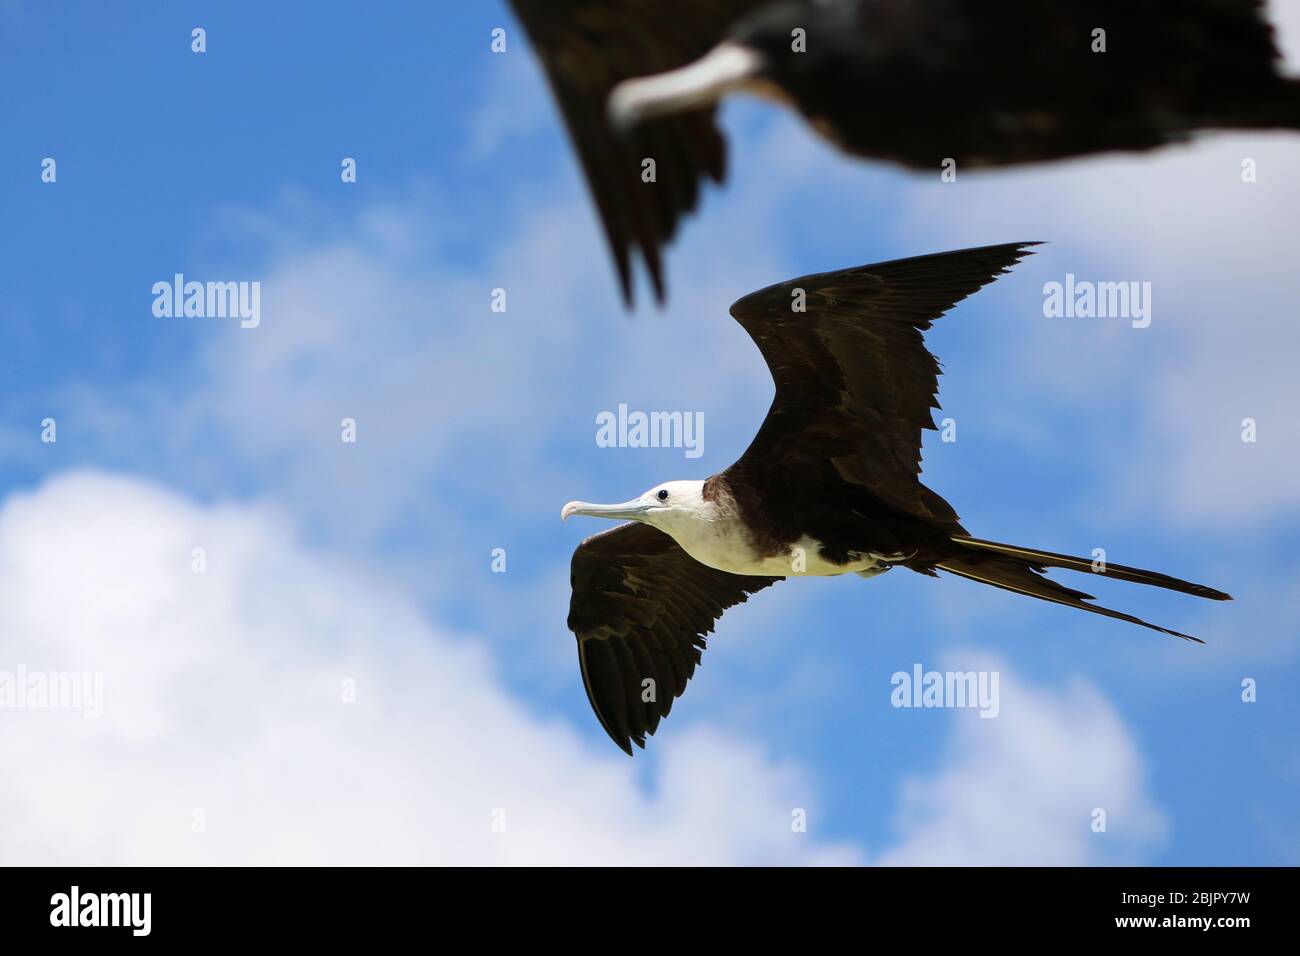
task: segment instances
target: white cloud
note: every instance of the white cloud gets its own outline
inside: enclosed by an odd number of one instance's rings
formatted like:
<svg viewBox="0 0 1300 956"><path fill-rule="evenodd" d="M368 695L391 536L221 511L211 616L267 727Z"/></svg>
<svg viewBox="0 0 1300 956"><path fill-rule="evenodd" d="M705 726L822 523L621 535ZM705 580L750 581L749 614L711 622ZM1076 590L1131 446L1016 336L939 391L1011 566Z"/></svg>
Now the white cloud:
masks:
<svg viewBox="0 0 1300 956"><path fill-rule="evenodd" d="M360 570L305 551L272 510L251 506L199 507L152 484L93 472L75 472L6 501L0 516L0 670L90 671L104 674L103 717L89 719L76 710L1 710L0 760L13 771L0 791L0 843L8 863L78 864L299 863L856 863L862 856L853 846L817 838L817 803L811 782L797 767L772 764L753 743L678 722L652 743L660 758L649 793L622 755L592 752L561 720L539 718L505 693L478 643L429 626L405 595ZM1117 714L1090 688L1075 684L1061 697L1027 687L1002 668L1002 714L995 720L960 717L945 766L904 786L901 843L879 857L884 863L1085 863L1129 857L1159 835L1161 820L1143 789L1141 761ZM1088 814L1097 805L1110 812L1111 833L1090 834ZM808 813L809 833L791 832L795 809ZM206 549L207 573L190 570L195 547ZM341 701L343 680L356 681L357 702ZM505 810L505 833L490 829L496 809ZM206 832L191 832L196 809L205 815Z"/></svg>
<svg viewBox="0 0 1300 956"><path fill-rule="evenodd" d="M1053 417L1087 415L1084 433L1072 426L1073 448L1096 449L1095 460L1122 461L1126 467L1100 470L1098 477L1109 478L1103 500L1128 502L1124 514L1157 513L1196 526L1265 522L1300 505L1300 486L1289 478L1300 466L1300 426L1292 410L1300 404L1300 384L1291 371L1291 357L1300 351L1300 324L1292 319L1300 285L1293 254L1300 241L1300 182L1293 174L1296 136L1282 135L1212 135L1193 145L1132 157L1113 157L970 177L947 193L924 185L912 188L905 229L931 235L933 246L975 244L1006 235L1051 241L1010 279L1015 300L1009 321L997 329L1004 337L980 373L1002 383L982 414L1007 418L1005 407L1038 408ZM1044 319L1040 283L1063 279L1068 271L1083 279L1152 282L1152 327L1134 330L1122 319ZM1258 163L1258 182L1242 183L1240 165L1246 157ZM1242 419L1258 421L1258 442L1242 443Z"/></svg>
<svg viewBox="0 0 1300 956"><path fill-rule="evenodd" d="M11 769L0 792L0 847L8 864L335 863L852 863L855 849L791 831L791 812L801 806L817 819L809 783L796 768L771 764L753 745L681 725L654 745L661 758L653 794L638 785L639 767L612 751L596 753L560 721L534 715L506 695L477 643L428 627L410 601L382 581L303 550L273 513L257 507L198 507L154 485L83 471L55 478L31 494L13 496L0 512L0 670L93 671L104 673L104 714L96 720L73 710L0 710L0 762ZM194 547L206 548L207 573L190 570ZM341 702L341 680L356 680L357 703ZM195 809L206 815L206 833L191 832ZM505 810L506 832L490 829L497 808Z"/></svg>
<svg viewBox="0 0 1300 956"><path fill-rule="evenodd" d="M986 720L973 710L955 710L956 729L937 770L904 779L896 827L901 841L876 859L884 865L1055 865L1134 864L1165 836L1166 820L1145 789L1144 766L1134 741L1116 712L1088 683L1075 679L1060 695L1026 685L994 660L953 659L944 666L961 671L984 669L1000 672L1000 714ZM1106 832L1093 832L1093 812L1099 808L1106 812Z"/></svg>
<svg viewBox="0 0 1300 956"><path fill-rule="evenodd" d="M1278 46L1282 52L1288 73L1295 74L1300 73L1300 0L1271 0L1267 5L1268 14L1276 29Z"/></svg>

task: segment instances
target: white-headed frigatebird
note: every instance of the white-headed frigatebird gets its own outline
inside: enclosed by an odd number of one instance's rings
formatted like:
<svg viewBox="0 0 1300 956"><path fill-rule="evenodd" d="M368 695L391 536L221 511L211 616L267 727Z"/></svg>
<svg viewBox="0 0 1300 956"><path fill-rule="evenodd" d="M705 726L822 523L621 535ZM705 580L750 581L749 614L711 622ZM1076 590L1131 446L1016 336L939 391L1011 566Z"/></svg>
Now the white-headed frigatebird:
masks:
<svg viewBox="0 0 1300 956"><path fill-rule="evenodd" d="M775 399L755 439L736 463L706 480L669 481L619 505L568 502L561 516L584 515L631 521L583 541L572 556L569 628L576 634L582 678L592 707L608 735L628 754L658 727L698 665L707 635L725 610L788 576L857 574L868 578L900 566L932 577L943 571L1018 593L1140 625L1194 642L1198 639L1089 602L1092 596L1044 577L1046 567L1088 572L1217 600L1230 599L1224 592L1151 571L970 537L950 504L919 481L923 429L932 429L940 367L921 336L934 320L1017 263L1034 243L1016 243L924 256L793 279L743 297L730 312L756 343L775 379Z"/></svg>

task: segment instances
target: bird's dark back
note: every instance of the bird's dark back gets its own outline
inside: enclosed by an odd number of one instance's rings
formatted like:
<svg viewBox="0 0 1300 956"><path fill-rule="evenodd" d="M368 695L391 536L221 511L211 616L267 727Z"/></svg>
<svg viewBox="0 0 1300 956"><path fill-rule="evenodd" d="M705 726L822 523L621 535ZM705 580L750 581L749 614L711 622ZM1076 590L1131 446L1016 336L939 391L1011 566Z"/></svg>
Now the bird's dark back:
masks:
<svg viewBox="0 0 1300 956"><path fill-rule="evenodd" d="M807 460L741 462L709 481L722 480L745 524L759 533L751 543L762 556L784 555L805 533L823 543L828 558L846 562L850 553L914 553L922 567L947 552L951 535L966 532L956 519L907 514L885 503L867 488L844 479L828 457L814 464ZM924 495L935 505L936 512L952 512L938 495L922 485Z"/></svg>
<svg viewBox="0 0 1300 956"><path fill-rule="evenodd" d="M851 151L935 169L948 156L970 165L1027 162L1107 149L1157 146L1197 127L1254 125L1245 112L1280 86L1272 30L1255 0L998 0L843 0L822 7L801 3L775 3L738 24L735 32L766 51L778 78L809 118ZM806 53L791 50L791 30L806 29Z"/></svg>

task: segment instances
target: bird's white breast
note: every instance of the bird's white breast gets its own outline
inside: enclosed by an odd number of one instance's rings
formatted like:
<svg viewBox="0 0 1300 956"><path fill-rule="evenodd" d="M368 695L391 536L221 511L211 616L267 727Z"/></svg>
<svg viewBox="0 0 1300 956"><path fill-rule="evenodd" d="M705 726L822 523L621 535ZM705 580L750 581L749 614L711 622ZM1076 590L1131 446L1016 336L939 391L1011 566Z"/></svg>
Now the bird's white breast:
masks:
<svg viewBox="0 0 1300 956"><path fill-rule="evenodd" d="M877 572L887 569L888 563L883 556L870 554L855 555L850 563L842 565L821 558L821 542L807 535L803 536L784 553L767 556L759 555L753 547L746 529L736 521L714 521L672 531L674 538L692 558L708 566L737 574L772 576L830 576L848 573Z"/></svg>

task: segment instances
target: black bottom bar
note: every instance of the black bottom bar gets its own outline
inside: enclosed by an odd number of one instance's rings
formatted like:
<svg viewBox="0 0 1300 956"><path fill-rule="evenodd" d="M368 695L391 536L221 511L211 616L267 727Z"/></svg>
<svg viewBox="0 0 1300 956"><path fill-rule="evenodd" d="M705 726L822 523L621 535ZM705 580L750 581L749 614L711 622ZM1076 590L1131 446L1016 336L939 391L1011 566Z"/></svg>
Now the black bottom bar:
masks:
<svg viewBox="0 0 1300 956"><path fill-rule="evenodd" d="M275 869L40 868L0 870L0 919L6 941L74 939L80 943L145 940L221 942L318 940L334 948L349 941L368 943L434 931L440 938L455 925L471 939L498 940L512 929L550 939L589 936L596 921L610 921L642 940L690 934L696 921L727 929L731 942L752 934L759 942L773 927L840 929L858 939L912 925L927 941L968 937L973 928L1001 939L1041 939L1044 930L1066 939L1097 936L1184 939L1192 934L1227 943L1257 929L1281 931L1293 917L1297 869L886 869L795 871L774 869L650 871L633 867L594 875L587 871L388 869Z"/></svg>

